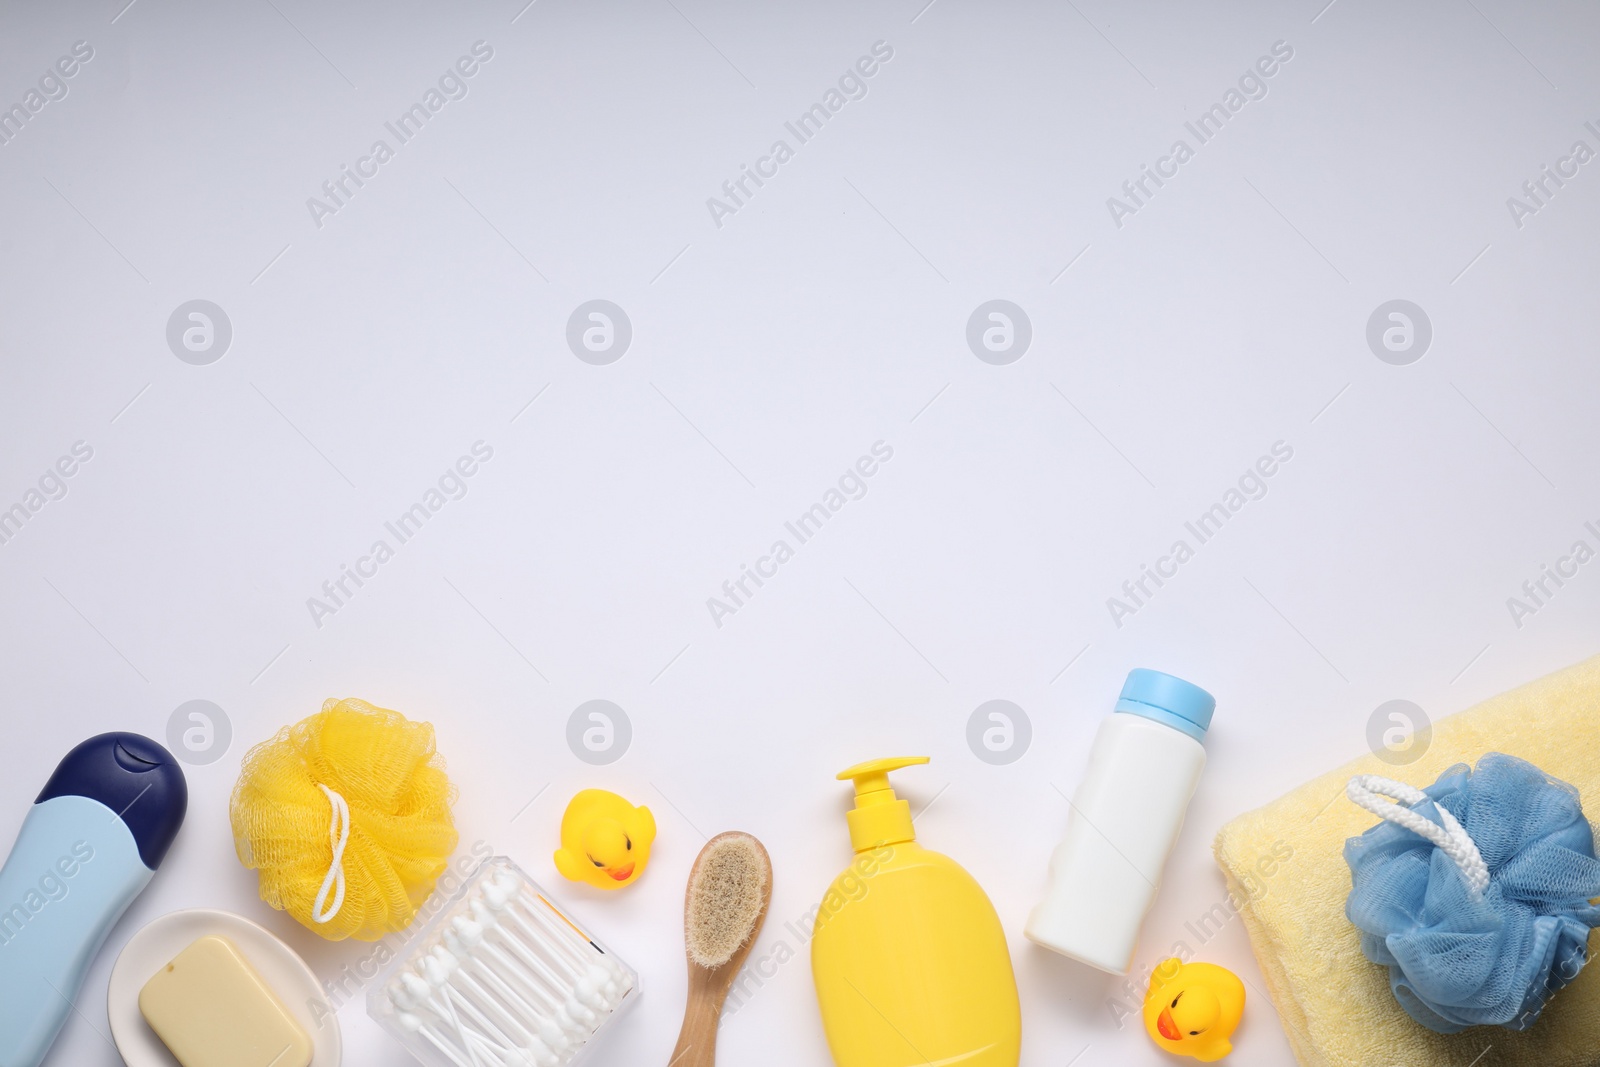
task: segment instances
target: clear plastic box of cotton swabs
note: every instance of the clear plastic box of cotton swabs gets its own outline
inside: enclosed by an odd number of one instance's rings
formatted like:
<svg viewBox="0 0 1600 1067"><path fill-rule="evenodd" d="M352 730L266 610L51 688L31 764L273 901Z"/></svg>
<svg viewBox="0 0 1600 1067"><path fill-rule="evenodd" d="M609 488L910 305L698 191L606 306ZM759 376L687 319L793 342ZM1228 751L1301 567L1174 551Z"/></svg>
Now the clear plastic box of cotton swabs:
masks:
<svg viewBox="0 0 1600 1067"><path fill-rule="evenodd" d="M488 858L407 943L403 953L384 970L368 996L368 1013L427 1067L562 1067L583 1061L595 1038L639 996L637 973L552 903L550 897L507 857Z"/></svg>

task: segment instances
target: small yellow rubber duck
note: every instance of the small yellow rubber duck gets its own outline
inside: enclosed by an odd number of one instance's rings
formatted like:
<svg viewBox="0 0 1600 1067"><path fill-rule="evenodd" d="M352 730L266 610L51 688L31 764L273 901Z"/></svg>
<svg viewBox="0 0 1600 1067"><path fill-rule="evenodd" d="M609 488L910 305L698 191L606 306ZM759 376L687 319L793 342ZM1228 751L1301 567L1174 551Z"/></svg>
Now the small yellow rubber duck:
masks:
<svg viewBox="0 0 1600 1067"><path fill-rule="evenodd" d="M1204 1062L1215 1062L1232 1052L1230 1038L1241 1020L1245 1001L1245 986L1236 975L1222 967L1204 962L1183 963L1176 957L1162 962L1154 971L1143 1009L1143 1021L1152 1040L1162 1049L1176 1055L1192 1057Z"/></svg>
<svg viewBox="0 0 1600 1067"><path fill-rule="evenodd" d="M560 847L553 856L557 869L566 879L608 890L619 889L632 884L645 870L656 833L655 819L648 808L634 805L617 794L597 789L587 789L577 793L566 808L560 827Z"/></svg>

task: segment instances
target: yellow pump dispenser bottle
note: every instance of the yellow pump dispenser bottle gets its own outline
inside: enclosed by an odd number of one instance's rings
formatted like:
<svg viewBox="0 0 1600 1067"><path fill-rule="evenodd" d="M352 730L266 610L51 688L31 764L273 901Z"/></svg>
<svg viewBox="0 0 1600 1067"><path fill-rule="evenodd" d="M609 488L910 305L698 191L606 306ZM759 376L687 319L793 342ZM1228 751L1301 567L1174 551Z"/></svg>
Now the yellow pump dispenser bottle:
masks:
<svg viewBox="0 0 1600 1067"><path fill-rule="evenodd" d="M1016 1067L1020 1058L1021 1026L1017 989L1003 928L987 895L972 876L950 858L916 844L909 803L896 797L887 777L890 771L929 761L927 756L865 762L837 775L856 784L856 807L847 816L855 861L831 885L820 906L812 944L813 975L830 1050L837 1067Z"/></svg>

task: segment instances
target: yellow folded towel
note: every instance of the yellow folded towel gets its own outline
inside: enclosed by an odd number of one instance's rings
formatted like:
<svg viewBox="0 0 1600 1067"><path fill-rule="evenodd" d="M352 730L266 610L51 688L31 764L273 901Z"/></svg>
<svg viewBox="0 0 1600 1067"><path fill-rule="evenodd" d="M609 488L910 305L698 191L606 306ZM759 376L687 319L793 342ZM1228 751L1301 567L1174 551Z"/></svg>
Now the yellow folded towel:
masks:
<svg viewBox="0 0 1600 1067"><path fill-rule="evenodd" d="M1590 1067L1600 1064L1600 962L1591 963L1572 984L1555 994L1537 1022L1524 1032L1479 1026L1454 1035L1438 1035L1417 1024L1397 1005L1389 988L1387 970L1361 955L1358 932L1343 914L1352 879L1342 853L1344 841L1375 825L1375 816L1342 798L1347 781L1357 773L1381 774L1421 788L1432 784L1445 769L1457 763L1475 764L1483 754L1496 750L1521 757L1578 789L1592 827L1600 817L1600 657L1596 657L1435 723L1426 754L1411 764L1396 768L1369 754L1223 826L1213 850L1236 901L1280 1020L1301 1067ZM1293 849L1293 863L1264 889L1259 873L1284 843ZM1600 951L1599 932L1590 941L1591 956Z"/></svg>

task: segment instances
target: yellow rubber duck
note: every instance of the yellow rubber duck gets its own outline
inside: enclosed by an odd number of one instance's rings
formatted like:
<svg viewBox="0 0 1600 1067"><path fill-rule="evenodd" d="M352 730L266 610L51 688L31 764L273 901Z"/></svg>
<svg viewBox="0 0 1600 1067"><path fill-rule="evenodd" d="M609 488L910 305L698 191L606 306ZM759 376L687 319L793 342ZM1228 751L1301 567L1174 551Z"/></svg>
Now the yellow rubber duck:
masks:
<svg viewBox="0 0 1600 1067"><path fill-rule="evenodd" d="M1176 957L1162 962L1154 971L1143 1009L1143 1021L1152 1040L1165 1051L1207 1062L1219 1060L1233 1051L1230 1038L1241 1020L1245 1001L1245 986L1236 975L1222 967L1203 962L1183 963Z"/></svg>
<svg viewBox="0 0 1600 1067"><path fill-rule="evenodd" d="M656 833L655 819L648 808L634 805L617 794L597 789L587 789L577 793L567 807L560 826L560 847L553 856L557 869L566 879L608 890L619 889L632 884L645 870Z"/></svg>

